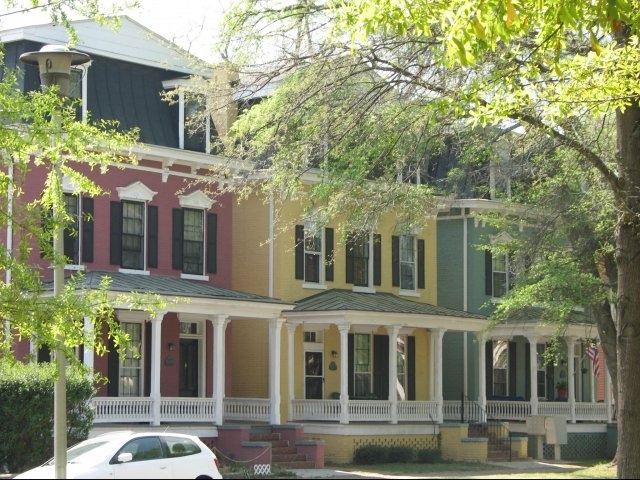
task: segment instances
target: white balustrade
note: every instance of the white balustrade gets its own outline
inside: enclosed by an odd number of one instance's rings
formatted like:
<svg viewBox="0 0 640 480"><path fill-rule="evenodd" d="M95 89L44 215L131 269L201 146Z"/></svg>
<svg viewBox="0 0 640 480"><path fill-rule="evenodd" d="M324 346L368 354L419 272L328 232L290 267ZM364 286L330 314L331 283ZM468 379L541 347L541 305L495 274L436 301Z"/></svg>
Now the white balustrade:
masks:
<svg viewBox="0 0 640 480"><path fill-rule="evenodd" d="M224 409L223 416L224 420L249 421L261 421L268 422L270 418L271 405L269 399L249 398L234 398L224 398Z"/></svg>

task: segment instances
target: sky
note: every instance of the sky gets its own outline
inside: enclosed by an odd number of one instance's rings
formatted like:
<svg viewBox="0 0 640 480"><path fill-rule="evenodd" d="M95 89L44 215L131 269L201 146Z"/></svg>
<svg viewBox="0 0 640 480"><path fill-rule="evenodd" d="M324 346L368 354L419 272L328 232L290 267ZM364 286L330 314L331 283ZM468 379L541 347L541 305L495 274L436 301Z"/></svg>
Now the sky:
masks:
<svg viewBox="0 0 640 480"><path fill-rule="evenodd" d="M235 0L138 0L141 7L124 12L132 19L175 43L181 47L207 60L216 60L215 55L212 50L223 14ZM27 25L41 24L49 22L50 18L40 10L36 9L23 12L18 8L6 8L6 0L0 0L0 29L7 29ZM104 4L123 3L116 1L104 0ZM19 0L16 2L23 5L31 3L26 0Z"/></svg>

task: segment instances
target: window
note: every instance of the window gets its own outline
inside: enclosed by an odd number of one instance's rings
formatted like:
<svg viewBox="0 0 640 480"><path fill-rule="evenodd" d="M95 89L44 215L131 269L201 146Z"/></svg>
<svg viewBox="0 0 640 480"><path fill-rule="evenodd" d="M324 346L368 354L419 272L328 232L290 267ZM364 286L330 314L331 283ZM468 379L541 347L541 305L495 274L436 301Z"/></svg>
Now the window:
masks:
<svg viewBox="0 0 640 480"><path fill-rule="evenodd" d="M157 268L158 264L158 207L147 204L156 195L140 182L136 182L128 187L118 187L118 191L122 201L111 201L110 236L110 263L132 271L144 271L149 267Z"/></svg>
<svg viewBox="0 0 640 480"><path fill-rule="evenodd" d="M425 243L423 239L419 239L414 235L400 235L398 236L392 236L392 285L406 291L414 291L418 288L425 288Z"/></svg>
<svg viewBox="0 0 640 480"><path fill-rule="evenodd" d="M508 342L503 340L498 341L493 341L493 396L504 396L508 395L507 386L508 350L509 352Z"/></svg>
<svg viewBox="0 0 640 480"><path fill-rule="evenodd" d="M544 360L544 355L546 347L544 344L536 344L536 348L537 370L537 396L540 398L546 398L546 372Z"/></svg>
<svg viewBox="0 0 640 480"><path fill-rule="evenodd" d="M320 228L309 221L303 225L296 225L295 230L295 279L304 280L305 284L313 285L314 284L319 285L323 284L327 281L333 281L333 228Z"/></svg>
<svg viewBox="0 0 640 480"><path fill-rule="evenodd" d="M399 335L397 339L397 347L396 351L397 359L397 383L396 387L398 400L408 400L407 391L407 369L408 365L407 358L407 336L403 335Z"/></svg>
<svg viewBox="0 0 640 480"><path fill-rule="evenodd" d="M354 336L354 387L353 389L355 397L367 397L371 395L372 389L371 353L371 339L369 334L356 334Z"/></svg>
<svg viewBox="0 0 640 480"><path fill-rule="evenodd" d="M503 297L513 288L515 276L511 255L500 253L492 253L486 250L485 255L485 267L487 276L486 281L486 294L495 298Z"/></svg>
<svg viewBox="0 0 640 480"><path fill-rule="evenodd" d="M65 193L64 195L65 211L69 218L69 220L64 230L64 254L68 261L67 263L78 264L80 263L80 257L79 253L80 249L80 217L79 213L80 209L79 204L79 197L76 195Z"/></svg>
<svg viewBox="0 0 640 480"><path fill-rule="evenodd" d="M215 273L217 269L216 261L217 249L217 215L213 213L206 213L201 209L184 208L173 210L173 244L172 264L174 269L181 270L183 274L202 276L206 273Z"/></svg>
<svg viewBox="0 0 640 480"><path fill-rule="evenodd" d="M381 284L381 236L378 234L354 234L349 236L347 240L346 257L346 283L350 283L357 287L370 287Z"/></svg>
<svg viewBox="0 0 640 480"><path fill-rule="evenodd" d="M121 265L123 268L136 269L144 269L144 225L145 221L144 214L144 203L125 201L122 204L122 253Z"/></svg>
<svg viewBox="0 0 640 480"><path fill-rule="evenodd" d="M121 327L122 331L128 334L132 345L126 350L125 359L121 361L119 372L119 396L126 397L133 397L142 396L142 368L143 366L141 357L142 349L142 323L136 323L122 322Z"/></svg>

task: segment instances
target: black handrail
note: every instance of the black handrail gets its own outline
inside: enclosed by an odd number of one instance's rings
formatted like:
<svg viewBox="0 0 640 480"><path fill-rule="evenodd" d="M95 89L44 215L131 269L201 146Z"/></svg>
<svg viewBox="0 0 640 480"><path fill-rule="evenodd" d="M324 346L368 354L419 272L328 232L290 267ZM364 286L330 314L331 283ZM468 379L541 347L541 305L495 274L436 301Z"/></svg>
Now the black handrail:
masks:
<svg viewBox="0 0 640 480"><path fill-rule="evenodd" d="M467 423L477 425L483 436L489 437L489 440L501 450L507 452L509 462L512 462L512 456L511 433L507 424L496 419L490 421L487 411L476 401L472 400L462 392L461 395L461 423L465 423L465 413L466 411ZM503 433L506 429L506 438Z"/></svg>

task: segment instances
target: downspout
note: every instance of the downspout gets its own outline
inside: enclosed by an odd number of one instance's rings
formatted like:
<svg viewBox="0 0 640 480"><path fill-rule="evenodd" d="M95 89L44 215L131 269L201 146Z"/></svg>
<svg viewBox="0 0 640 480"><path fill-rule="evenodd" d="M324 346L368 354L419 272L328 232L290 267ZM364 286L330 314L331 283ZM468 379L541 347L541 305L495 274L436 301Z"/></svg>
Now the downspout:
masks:
<svg viewBox="0 0 640 480"><path fill-rule="evenodd" d="M269 203L269 234L268 267L268 296L273 298L274 292L274 202L273 195L271 192Z"/></svg>
<svg viewBox="0 0 640 480"><path fill-rule="evenodd" d="M462 208L463 234L463 311L468 312L468 221L466 212L466 208ZM463 393L466 398L468 394L468 335L465 330L463 333Z"/></svg>

